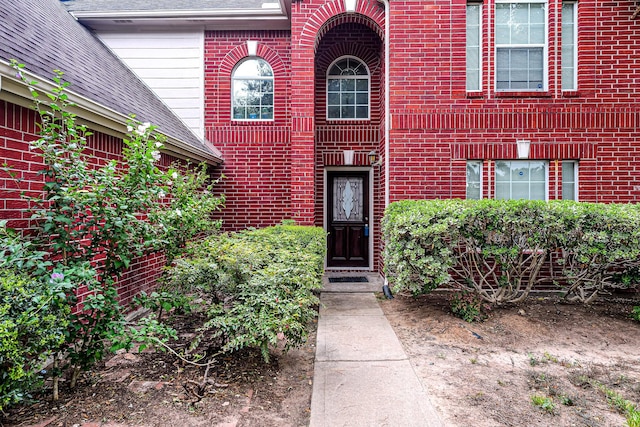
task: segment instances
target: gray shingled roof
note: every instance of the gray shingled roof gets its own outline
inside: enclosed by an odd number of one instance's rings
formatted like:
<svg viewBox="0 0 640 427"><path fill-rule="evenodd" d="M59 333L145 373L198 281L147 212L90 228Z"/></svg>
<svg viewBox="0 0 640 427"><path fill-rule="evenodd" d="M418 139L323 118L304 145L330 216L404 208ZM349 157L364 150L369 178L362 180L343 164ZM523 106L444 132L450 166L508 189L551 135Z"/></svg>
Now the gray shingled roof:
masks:
<svg viewBox="0 0 640 427"><path fill-rule="evenodd" d="M14 58L25 65L27 70L43 78L52 78L54 68L65 72L64 79L72 83L70 90L125 115L132 113L139 119L158 125L159 131L192 147L218 157L217 153L204 143L125 65L106 47L84 27L71 16L59 0L21 0L17 1L0 1L0 14L3 18L0 27L0 59L6 61Z"/></svg>
<svg viewBox="0 0 640 427"><path fill-rule="evenodd" d="M148 11L171 10L213 10L236 9L260 9L265 1L261 0L61 0L70 12L85 11L98 11L102 12L113 11Z"/></svg>

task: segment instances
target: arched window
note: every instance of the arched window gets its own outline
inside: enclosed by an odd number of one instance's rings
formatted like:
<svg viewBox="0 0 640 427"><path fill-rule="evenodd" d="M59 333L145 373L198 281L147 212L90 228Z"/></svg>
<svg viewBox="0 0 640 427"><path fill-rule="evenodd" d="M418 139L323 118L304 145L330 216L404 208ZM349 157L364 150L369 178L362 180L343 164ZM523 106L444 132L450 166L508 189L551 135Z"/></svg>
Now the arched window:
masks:
<svg viewBox="0 0 640 427"><path fill-rule="evenodd" d="M327 74L327 119L338 120L369 119L369 112L370 108L369 103L369 84L370 80L369 71L365 63L354 57L342 57L335 61L329 68Z"/></svg>
<svg viewBox="0 0 640 427"><path fill-rule="evenodd" d="M258 58L251 58L243 61L237 65L232 75L232 112L234 120L273 120L274 100L274 80L272 68L265 60Z"/></svg>

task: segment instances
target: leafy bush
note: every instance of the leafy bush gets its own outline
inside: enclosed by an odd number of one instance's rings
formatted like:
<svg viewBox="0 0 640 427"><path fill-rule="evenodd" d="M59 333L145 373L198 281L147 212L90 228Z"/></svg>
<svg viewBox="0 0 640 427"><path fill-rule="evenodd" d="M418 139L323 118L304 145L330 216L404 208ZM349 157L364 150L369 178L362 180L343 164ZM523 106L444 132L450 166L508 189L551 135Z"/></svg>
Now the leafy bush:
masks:
<svg viewBox="0 0 640 427"><path fill-rule="evenodd" d="M627 288L635 284L632 279L640 266L640 214L635 205L612 205L566 202L471 200L434 200L430 201L406 201L394 203L387 209L383 222L385 271L396 292L407 291L416 294L426 293L440 286L447 286L476 294L483 300L491 304L523 301L533 287L544 282L552 282L561 287L568 299L590 302L597 295L614 288ZM550 273L541 273L545 264L551 267Z"/></svg>
<svg viewBox="0 0 640 427"><path fill-rule="evenodd" d="M325 233L319 228L283 225L262 229L245 231L231 235L226 234L207 238L190 246L190 258L179 259L171 271L168 284L170 288L202 292L209 306L207 311L208 319L201 332L212 338L223 338L222 353L231 352L248 347L260 349L265 360L269 360L269 347L277 344L279 340L286 340L286 348L302 344L308 333L308 322L315 317L318 300L312 291L321 286L325 248Z"/></svg>
<svg viewBox="0 0 640 427"><path fill-rule="evenodd" d="M612 204L598 204L567 202L550 204L550 210L558 224L558 229L554 236L553 242L560 250L556 251L561 272L559 279L565 285L564 290L569 299L589 302L600 293L616 288L628 288L636 283L627 279L637 277L636 271L640 265L640 212L636 205Z"/></svg>
<svg viewBox="0 0 640 427"><path fill-rule="evenodd" d="M29 392L42 382L40 371L48 357L65 341L65 334L68 322L69 307L65 301L64 287L58 275L54 274L49 284L43 283L8 269L0 269L0 412L8 406L19 402L27 397Z"/></svg>
<svg viewBox="0 0 640 427"><path fill-rule="evenodd" d="M57 400L58 365L63 356L73 372L70 383L73 389L81 371L104 357L106 342L123 332L124 318L118 299L116 282L133 260L152 251L165 249L169 260L181 251L185 241L206 230L216 230L219 225L209 219L211 213L221 206L223 199L212 194L212 184L207 181L206 168L172 168L166 172L157 166L165 138L149 123L141 123L132 116L127 125L128 134L123 140L122 159L95 163L87 152L88 128L78 123L67 90L70 83L63 80L63 72L55 71L53 88L42 97L36 89L38 82L27 80L22 72L24 65L11 61L16 73L30 91L39 120L39 138L30 143L30 147L41 159L43 167L39 173L43 178L43 189L33 197L27 197L32 220L36 226L25 244L11 239L6 249L0 249L0 266L10 264L46 281L53 271L68 288L62 293L68 306L77 308L63 323L69 320L64 342L54 356L54 400ZM21 181L8 163L2 166L20 187ZM74 293L78 289L85 291L80 302Z"/></svg>

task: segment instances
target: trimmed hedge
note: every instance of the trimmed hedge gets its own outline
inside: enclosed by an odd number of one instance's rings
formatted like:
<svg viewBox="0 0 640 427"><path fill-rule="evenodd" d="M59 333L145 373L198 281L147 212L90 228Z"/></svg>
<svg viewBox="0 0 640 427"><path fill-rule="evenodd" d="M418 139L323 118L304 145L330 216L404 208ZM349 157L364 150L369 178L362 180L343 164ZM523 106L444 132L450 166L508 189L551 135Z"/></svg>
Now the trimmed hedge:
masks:
<svg viewBox="0 0 640 427"><path fill-rule="evenodd" d="M272 227L210 237L190 245L190 255L177 261L169 276L169 287L204 294L205 303L208 307L208 320L202 331L212 337L223 337L222 352L232 352L247 347L260 348L265 360L269 359L269 347L286 338L287 347L302 345L307 336L308 324L316 315L315 307L319 301L312 291L321 287L326 243L326 235L321 228L286 225Z"/></svg>
<svg viewBox="0 0 640 427"><path fill-rule="evenodd" d="M383 224L385 272L395 291L408 291L414 294L425 293L442 286L473 292L490 304L523 301L534 287L550 282L563 291L568 299L588 302L601 293L616 288L628 288L634 285L640 266L640 212L636 205L580 203L565 201L516 201L484 200L456 200L404 201L391 204L386 211Z"/></svg>

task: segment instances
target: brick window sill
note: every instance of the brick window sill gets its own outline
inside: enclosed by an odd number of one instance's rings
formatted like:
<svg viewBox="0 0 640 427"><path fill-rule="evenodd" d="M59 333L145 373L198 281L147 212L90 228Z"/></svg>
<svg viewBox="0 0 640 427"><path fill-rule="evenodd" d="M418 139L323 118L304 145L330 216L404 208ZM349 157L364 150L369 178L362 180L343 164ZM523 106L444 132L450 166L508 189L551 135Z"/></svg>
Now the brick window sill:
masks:
<svg viewBox="0 0 640 427"><path fill-rule="evenodd" d="M565 98L577 98L581 96L580 92L576 90L572 91L563 91L562 93L562 97Z"/></svg>
<svg viewBox="0 0 640 427"><path fill-rule="evenodd" d="M477 99L484 98L484 92L480 91L470 91L466 92L466 97L470 99Z"/></svg>

